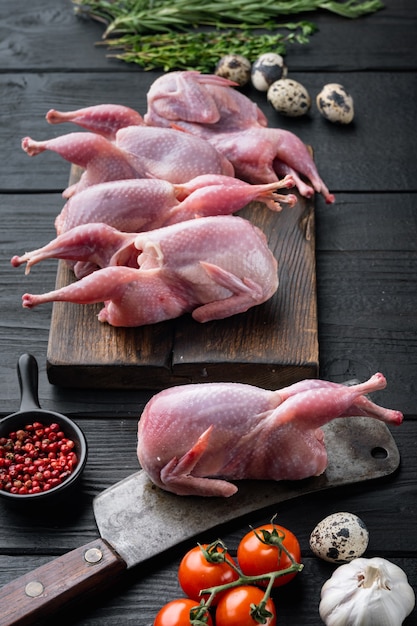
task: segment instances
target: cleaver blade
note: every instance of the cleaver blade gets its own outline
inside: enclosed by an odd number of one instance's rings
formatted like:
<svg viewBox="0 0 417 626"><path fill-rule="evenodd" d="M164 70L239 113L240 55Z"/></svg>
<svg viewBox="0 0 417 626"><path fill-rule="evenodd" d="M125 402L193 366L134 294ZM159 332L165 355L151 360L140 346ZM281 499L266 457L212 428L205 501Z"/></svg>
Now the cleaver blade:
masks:
<svg viewBox="0 0 417 626"><path fill-rule="evenodd" d="M239 481L239 491L228 499L176 496L155 486L144 471L140 470L99 494L93 501L94 514L101 537L59 557L7 584L0 591L0 626L25 626L47 617L71 603L110 584L127 569L137 565L208 530L253 512L272 507L277 504L300 496L340 486L363 482L388 476L399 467L400 456L393 437L385 424L365 417L351 417L333 421L323 427L328 455L328 467L323 475L298 481Z"/></svg>

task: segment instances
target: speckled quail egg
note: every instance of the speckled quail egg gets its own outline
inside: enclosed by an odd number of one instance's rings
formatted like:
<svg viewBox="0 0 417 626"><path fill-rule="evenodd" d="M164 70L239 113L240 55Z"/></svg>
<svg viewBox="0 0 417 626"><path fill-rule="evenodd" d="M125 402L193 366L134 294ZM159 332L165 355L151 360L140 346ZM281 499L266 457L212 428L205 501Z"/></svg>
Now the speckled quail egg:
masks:
<svg viewBox="0 0 417 626"><path fill-rule="evenodd" d="M353 121L354 113L354 105L352 97L341 84L335 83L329 83L324 86L316 98L317 107L323 117L333 123L348 124Z"/></svg>
<svg viewBox="0 0 417 626"><path fill-rule="evenodd" d="M215 74L236 82L241 86L245 85L249 82L251 75L251 63L246 57L236 54L229 54L222 57L218 62L215 69Z"/></svg>
<svg viewBox="0 0 417 626"><path fill-rule="evenodd" d="M267 94L267 99L271 104L275 110L284 115L291 117L298 117L306 114L309 110L311 106L311 98L306 88L298 82L289 78L282 78L272 84L269 88Z"/></svg>
<svg viewBox="0 0 417 626"><path fill-rule="evenodd" d="M337 512L325 518L315 527L310 536L310 547L313 553L320 558L326 561L334 563L345 563L350 561L363 555L368 545L369 539L369 534L365 524L359 517L354 514L347 512Z"/></svg>
<svg viewBox="0 0 417 626"><path fill-rule="evenodd" d="M251 78L252 85L259 91L267 91L271 84L280 79L286 77L287 73L287 69L283 57L276 53L263 53L252 65Z"/></svg>

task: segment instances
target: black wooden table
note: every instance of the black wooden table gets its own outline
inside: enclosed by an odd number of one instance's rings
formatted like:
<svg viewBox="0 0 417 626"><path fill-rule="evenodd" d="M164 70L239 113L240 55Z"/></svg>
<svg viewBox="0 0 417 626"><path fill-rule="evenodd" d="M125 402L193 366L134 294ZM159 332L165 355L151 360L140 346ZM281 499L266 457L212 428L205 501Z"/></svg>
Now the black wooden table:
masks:
<svg viewBox="0 0 417 626"><path fill-rule="evenodd" d="M354 378L362 380L379 370L388 378L388 388L373 397L379 403L405 412L405 422L392 432L402 457L399 471L385 480L294 499L278 508L279 521L299 535L306 569L277 600L280 625L320 625L318 607L320 588L334 568L312 556L307 541L314 524L333 511L348 510L361 516L371 532L367 556L383 556L402 566L417 591L417 411L417 192L415 128L417 92L416 0L387 0L385 10L352 22L323 12L315 18L320 29L308 45L291 48L286 58L292 74L315 95L326 82L340 82L354 95L356 122L344 128L328 125L314 108L306 119L277 118L260 94L251 94L267 114L271 123L292 130L313 147L320 172L337 199L332 207L316 199L316 243L320 360L320 377L338 382ZM122 103L144 112L146 91L159 73L145 73L105 55L105 49L93 45L102 35L101 25L74 17L70 0L3 0L0 4L1 162L0 175L1 213L0 258L0 391L2 416L17 410L20 397L15 365L21 352L34 353L40 365L40 400L42 407L69 414L82 426L88 438L90 453L81 492L62 509L32 518L11 510L0 501L0 585L94 538L98 535L90 504L97 493L138 469L135 451L137 420L152 391L99 391L56 388L48 383L45 368L51 307L46 305L29 312L20 306L23 291L46 292L55 286L56 261L45 262L25 278L8 263L13 255L40 246L54 236L53 219L62 206L61 193L68 181L69 165L52 153L30 161L20 148L21 138L27 134L39 139L70 131L69 127L50 128L43 119L49 107L64 110L106 102ZM104 593L66 612L59 622L74 625L151 625L159 607L179 594L176 572L183 546L150 562L145 570L136 569ZM237 520L220 531L233 552L247 525ZM251 525L270 519L270 511L251 516ZM416 609L405 624L417 624ZM217 539L217 531L200 539Z"/></svg>

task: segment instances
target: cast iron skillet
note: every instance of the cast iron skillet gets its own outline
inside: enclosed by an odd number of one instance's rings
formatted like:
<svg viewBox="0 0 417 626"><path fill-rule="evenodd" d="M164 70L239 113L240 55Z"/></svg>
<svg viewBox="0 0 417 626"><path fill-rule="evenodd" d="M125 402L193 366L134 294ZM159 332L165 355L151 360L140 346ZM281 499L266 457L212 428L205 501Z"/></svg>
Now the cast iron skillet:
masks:
<svg viewBox="0 0 417 626"><path fill-rule="evenodd" d="M12 501L22 503L30 501L39 503L45 500L49 501L58 495L65 493L79 481L87 460L88 450L85 435L77 424L65 415L52 411L41 409L38 397L38 365L35 357L30 354L25 353L18 358L17 368L21 397L19 411L0 419L0 437L7 437L9 433L25 427L25 425L30 424L36 421L43 423L45 426L55 422L61 425L64 435L75 442L75 451L78 457L77 466L70 476L59 485L46 491L35 494L13 494L0 488L0 497L6 498Z"/></svg>

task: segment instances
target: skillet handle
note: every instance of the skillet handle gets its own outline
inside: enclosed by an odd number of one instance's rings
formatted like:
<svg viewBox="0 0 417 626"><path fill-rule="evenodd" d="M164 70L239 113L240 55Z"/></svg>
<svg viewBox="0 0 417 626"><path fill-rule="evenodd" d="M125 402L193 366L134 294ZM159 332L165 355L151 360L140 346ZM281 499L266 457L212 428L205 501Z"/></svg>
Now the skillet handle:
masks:
<svg viewBox="0 0 417 626"><path fill-rule="evenodd" d="M38 365L34 356L30 354L26 353L21 355L18 361L17 368L21 395L20 410L22 412L29 412L40 407L38 396Z"/></svg>
<svg viewBox="0 0 417 626"><path fill-rule="evenodd" d="M98 539L61 556L20 577L0 588L0 626L29 626L45 618L52 618L54 614L75 601L80 601L86 594L103 591L105 587L114 584L116 577L126 570L126 563L113 550L107 542L102 539Z"/></svg>

